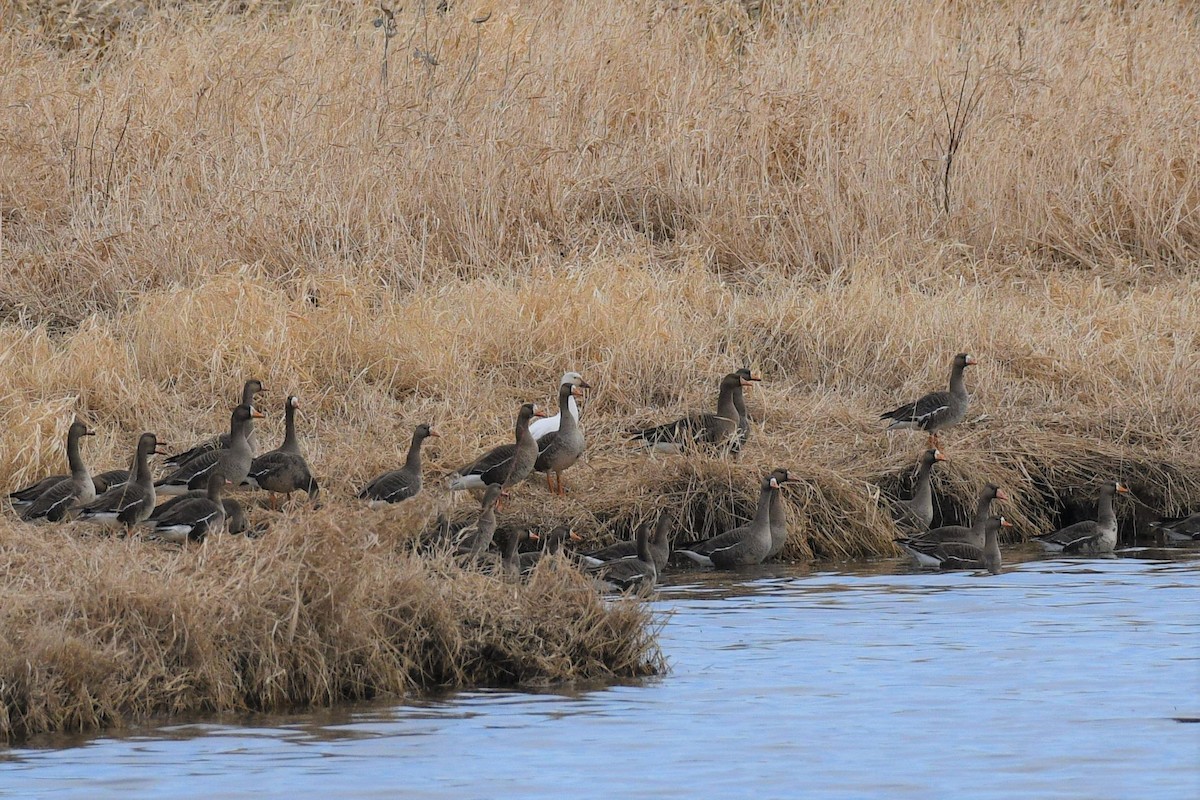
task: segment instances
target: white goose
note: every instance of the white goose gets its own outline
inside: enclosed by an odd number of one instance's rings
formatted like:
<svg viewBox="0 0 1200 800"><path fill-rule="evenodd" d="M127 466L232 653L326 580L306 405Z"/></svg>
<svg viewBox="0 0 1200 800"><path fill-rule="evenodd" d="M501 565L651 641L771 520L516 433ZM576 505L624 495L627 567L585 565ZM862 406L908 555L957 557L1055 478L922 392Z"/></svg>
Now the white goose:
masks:
<svg viewBox="0 0 1200 800"><path fill-rule="evenodd" d="M553 416L535 420L529 427L530 433L535 441L539 440L544 436L559 429L561 420L562 408ZM560 382L560 386L568 384L582 389L592 388L578 372L571 371L563 374ZM573 395L568 402L569 411L578 423L579 417L579 410L576 400Z"/></svg>

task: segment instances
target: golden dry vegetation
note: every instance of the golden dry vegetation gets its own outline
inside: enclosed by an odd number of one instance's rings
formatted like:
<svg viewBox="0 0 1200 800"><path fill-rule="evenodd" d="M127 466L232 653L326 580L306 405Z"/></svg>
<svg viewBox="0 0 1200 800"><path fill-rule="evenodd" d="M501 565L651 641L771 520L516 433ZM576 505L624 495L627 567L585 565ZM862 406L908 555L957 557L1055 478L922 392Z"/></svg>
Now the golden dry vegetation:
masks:
<svg viewBox="0 0 1200 800"><path fill-rule="evenodd" d="M261 377L275 418L287 393L301 395L303 440L328 502L320 512L288 511L261 541L210 541L200 556L86 537L80 525L49 534L0 519L6 574L2 638L19 651L47 642L29 677L28 702L82 710L97 690L71 677L76 660L97 675L132 657L130 682L171 687L169 673L145 673L141 644L164 648L180 630L225 631L234 617L259 626L228 632L244 643L320 595L340 609L310 634L325 660L286 646L265 656L262 674L211 655L248 652L202 635L182 682L209 692L139 695L105 713L31 711L8 731L83 726L151 712L303 702L408 688L444 674L417 659L359 668L341 635L383 649L399 635L371 613L408 595L388 583L413 581L468 608L488 591L510 595L508 625L545 599L531 590L434 579L436 568L408 558L405 543L441 509L466 518L471 506L434 488L407 508L366 514L347 499L370 476L398 465L414 424L432 420L444 435L425 449L431 480L508 437L520 401L552 402L558 375L578 368L593 385L584 414L590 461L567 472L572 495L554 499L536 482L518 488L506 518L543 527L567 520L592 538L619 535L666 504L696 533L722 528L751 511L757 474L786 465L805 480L791 490L791 557L845 557L891 552L892 528L878 498L903 484L924 437L881 434L878 412L944 383L953 352L972 352L970 420L947 434L936 486L950 513L992 479L1015 497L1004 510L1024 535L1054 526L1063 501L1089 500L1095 477L1120 474L1149 506L1165 512L1200 506L1196 351L1200 314L1200 20L1191 4L896 2L765 2L750 16L740 3L612 0L572 3L410 4L389 19L371 3L22 3L0 12L0 485L14 486L61 467L65 429L76 411L101 431L84 453L100 469L125 463L137 433L148 429L179 445L223 427L243 378ZM755 430L741 459L644 457L625 446L625 427L712 405L719 376L747 362L765 375L749 399ZM636 672L654 659L641 639L615 661ZM17 687L24 661L4 665L0 684ZM451 673L454 682L503 677L485 669ZM329 588L296 594L295 575ZM584 660L563 674L603 672Z"/></svg>

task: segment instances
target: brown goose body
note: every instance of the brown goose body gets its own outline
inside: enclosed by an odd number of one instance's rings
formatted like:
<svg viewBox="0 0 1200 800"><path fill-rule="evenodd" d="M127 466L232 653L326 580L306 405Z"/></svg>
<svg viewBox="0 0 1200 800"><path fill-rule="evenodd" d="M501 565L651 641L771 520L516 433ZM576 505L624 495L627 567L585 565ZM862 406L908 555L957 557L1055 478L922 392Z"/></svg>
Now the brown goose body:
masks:
<svg viewBox="0 0 1200 800"><path fill-rule="evenodd" d="M574 465L583 454L585 447L585 442L583 434L574 415L570 413L563 413L572 397L583 397L582 389L571 384L563 383L560 387L558 402L560 410L561 423L558 429L545 434L540 440L536 440L538 452L533 469L546 474L548 487L553 492L559 494L565 493L562 481L562 472ZM557 476L557 489L551 486L551 472Z"/></svg>
<svg viewBox="0 0 1200 800"><path fill-rule="evenodd" d="M1162 532L1168 542L1181 543L1200 541L1200 513L1194 513L1185 517L1163 519L1150 523L1150 527Z"/></svg>
<svg viewBox="0 0 1200 800"><path fill-rule="evenodd" d="M152 537L174 543L201 542L210 534L217 533L224 529L226 522L226 510L222 500L222 493L228 481L220 471L209 472L205 493L200 497L183 496L163 513L148 519Z"/></svg>
<svg viewBox="0 0 1200 800"><path fill-rule="evenodd" d="M310 501L315 501L319 493L319 487L301 450L296 432L295 416L299 407L299 399L295 396L288 396L285 406L285 437L280 447L253 459L245 477L245 484L270 492L273 506L276 494L284 494L289 498L293 491L305 491Z"/></svg>
<svg viewBox="0 0 1200 800"><path fill-rule="evenodd" d="M760 485L760 494L755 515L750 524L738 527L705 541L676 550L696 563L725 569L757 564L765 560L772 547L772 539L770 523L770 510L773 493L779 490L778 480L773 473L764 477Z"/></svg>
<svg viewBox="0 0 1200 800"><path fill-rule="evenodd" d="M475 562L491 545L497 526L497 522L495 514L497 505L501 497L503 489L499 483L488 486L482 501L480 513L474 525L462 530L471 534L458 548L459 553L466 556L469 562Z"/></svg>
<svg viewBox="0 0 1200 800"><path fill-rule="evenodd" d="M658 572L649 544L650 533L647 524L638 529L637 540L638 551L636 558L624 558L587 568L588 572L600 578L602 588L620 590L647 591L653 587L657 580Z"/></svg>
<svg viewBox="0 0 1200 800"><path fill-rule="evenodd" d="M971 526L954 525L942 526L910 537L928 543L951 542L964 542L980 549L984 545L986 520L991 516L991 506L995 500L1010 500L1009 496L998 486L989 483L982 488L978 497L976 509Z"/></svg>
<svg viewBox="0 0 1200 800"><path fill-rule="evenodd" d="M35 500L21 509L21 519L25 521L58 522L67 519L76 505L87 504L96 498L95 484L80 454L81 437L95 434L83 423L77 420L69 428L67 439L68 462L71 468L71 475L55 483L37 496Z"/></svg>
<svg viewBox="0 0 1200 800"><path fill-rule="evenodd" d="M657 569L660 571L665 568L669 561L671 553L670 536L675 520L669 511L663 510L659 514L655 528L650 540L650 552ZM599 550L593 551L582 556L584 563L591 566L598 566L609 561L637 557L637 532L632 540L619 542ZM649 527L649 522L643 522L642 527Z"/></svg>
<svg viewBox="0 0 1200 800"><path fill-rule="evenodd" d="M440 436L429 423L416 426L412 436L404 467L387 472L373 479L357 494L357 498L367 500L372 507L379 505L401 502L418 494L423 486L421 448L428 437Z"/></svg>

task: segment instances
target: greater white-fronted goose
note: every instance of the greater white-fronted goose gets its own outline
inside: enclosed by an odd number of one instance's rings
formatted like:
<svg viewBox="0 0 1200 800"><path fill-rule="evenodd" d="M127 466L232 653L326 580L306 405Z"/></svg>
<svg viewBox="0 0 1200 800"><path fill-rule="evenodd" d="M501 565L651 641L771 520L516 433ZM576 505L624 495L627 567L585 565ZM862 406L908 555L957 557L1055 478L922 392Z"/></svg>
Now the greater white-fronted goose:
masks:
<svg viewBox="0 0 1200 800"><path fill-rule="evenodd" d="M750 432L750 420L745 401L743 389L751 386L753 382L761 381L761 377L748 368L742 368L735 372L743 381L742 386L734 394L734 405L738 413L738 434L733 447L733 452L738 453L748 440Z"/></svg>
<svg viewBox="0 0 1200 800"><path fill-rule="evenodd" d="M488 486L482 501L480 513L474 525L464 528L462 533L468 533L469 537L459 545L458 552L467 557L467 561L474 562L490 547L496 530L497 524L495 512L504 490L500 483L495 483Z"/></svg>
<svg viewBox="0 0 1200 800"><path fill-rule="evenodd" d="M938 462L946 460L938 449L927 449L920 457L915 475L911 499L899 501L895 506L895 520L898 526L911 533L929 530L933 517L933 509L931 479L932 468Z"/></svg>
<svg viewBox="0 0 1200 800"><path fill-rule="evenodd" d="M532 538L541 540L542 546L540 550L518 554L522 575L531 572L543 557L551 557L560 552L565 541L569 539L575 542L581 541L581 537L568 526L562 525L554 528L550 533L540 536L531 535Z"/></svg>
<svg viewBox="0 0 1200 800"><path fill-rule="evenodd" d="M929 447L939 448L938 432L959 423L966 417L970 397L966 390L963 373L966 367L977 363L973 357L966 353L959 353L953 358L948 391L939 391L928 393L916 401L902 405L881 415L880 420L891 420L887 429L919 429L929 433Z"/></svg>
<svg viewBox="0 0 1200 800"><path fill-rule="evenodd" d="M241 405L234 409L231 415L230 447L219 450L208 450L186 462L172 473L155 484L156 490L163 495L181 495L192 489L197 489L207 485L207 476L214 470L220 470L234 486L238 486L246 477L253 461L253 455L246 437L246 427L252 418L263 418L263 414L251 406Z"/></svg>
<svg viewBox="0 0 1200 800"><path fill-rule="evenodd" d="M1097 519L1081 521L1051 533L1033 537L1048 551L1082 555L1098 555L1112 553L1116 546L1118 529L1113 503L1116 494L1126 494L1129 490L1123 483L1109 480L1101 484L1098 508Z"/></svg>
<svg viewBox="0 0 1200 800"><path fill-rule="evenodd" d="M650 538L650 550L657 569L661 571L666 567L671 555L670 535L675 522L672 513L664 509L659 513L653 533ZM613 560L637 557L637 534L635 530L635 537L631 540L619 542L604 548L583 555L581 559L586 565L597 566ZM644 527L649 531L650 525L649 521L643 521L639 528Z"/></svg>
<svg viewBox="0 0 1200 800"><path fill-rule="evenodd" d="M530 433L536 441L540 441L546 434L559 430L561 423L564 408L569 409L570 414L578 425L579 411L575 398L582 395L572 395L565 406L560 405L559 412L553 416L535 420L530 425ZM591 388L579 372L565 372L561 378L560 387L568 385L583 389Z"/></svg>
<svg viewBox="0 0 1200 800"><path fill-rule="evenodd" d="M375 478L357 493L357 498L367 500L370 508L403 501L417 495L421 490L423 485L421 455L421 448L427 438L440 436L430 424L420 424L414 429L404 467L387 472Z"/></svg>
<svg viewBox="0 0 1200 800"><path fill-rule="evenodd" d="M1194 513L1184 517L1163 519L1150 523L1150 527L1162 532L1167 542L1182 543L1200 541L1200 513Z"/></svg>
<svg viewBox="0 0 1200 800"><path fill-rule="evenodd" d="M978 497L976 509L971 526L953 525L944 526L913 535L911 539L929 543L952 542L964 542L976 547L983 547L985 536L985 522L991 515L991 504L997 500L1006 501L1010 499L1004 491L994 484L989 483L982 488ZM920 560L920 556L910 549L910 553ZM927 565L933 565L928 562L923 562Z"/></svg>
<svg viewBox="0 0 1200 800"><path fill-rule="evenodd" d="M67 451L71 474L62 480L58 480L43 491L30 503L21 509L21 519L27 521L57 522L64 520L75 506L92 502L97 496L93 480L80 453L80 439L95 434L82 422L76 419L69 428L67 438Z"/></svg>
<svg viewBox="0 0 1200 800"><path fill-rule="evenodd" d="M565 494L562 479L562 472L574 465L585 450L584 436L573 414L567 412L558 430L547 433L537 442L538 453L533 470L546 473L548 489L553 493L561 495ZM575 397L583 397L582 390L576 386L564 383L560 388L558 400L560 411L566 408L569 401ZM557 477L557 487L551 484L551 472Z"/></svg>
<svg viewBox="0 0 1200 800"><path fill-rule="evenodd" d="M225 524L227 532L231 534L238 534L243 533L250 527L243 507L237 499L222 495L221 501L225 514ZM194 499L205 498L209 495L207 486L201 490L191 490L183 495L172 496L164 502L156 506L146 521L152 523L173 512L180 504Z"/></svg>
<svg viewBox="0 0 1200 800"><path fill-rule="evenodd" d="M695 413L665 424L631 431L631 441L639 441L656 452L677 453L691 447L705 446L732 451L738 450L743 439L742 421L745 411L743 389L759 378L746 376L743 370L723 376L720 384L716 413ZM746 417L746 432L749 423Z"/></svg>
<svg viewBox="0 0 1200 800"><path fill-rule="evenodd" d="M79 437L83 435L92 435L91 431L84 433L77 433L76 425L83 425L83 430L87 430L86 425L76 419L69 428L67 435L67 451L70 474L54 474L41 479L34 483L12 492L8 496L10 502L14 509L21 509L30 505L44 493L61 482L68 481L78 476L81 470L86 472L86 468L80 454L79 447ZM75 444L72 450L73 435Z"/></svg>
<svg viewBox="0 0 1200 800"><path fill-rule="evenodd" d="M773 492L778 492L779 482L773 473L763 478L760 488L760 495L756 512L752 522L687 548L677 548L677 551L696 563L725 569L757 564L765 560L772 547L772 534L770 524L770 510Z"/></svg>
<svg viewBox="0 0 1200 800"><path fill-rule="evenodd" d="M155 434L147 432L139 436L132 473L134 479L122 485L107 491L80 509L78 519L121 524L128 530L149 517L156 503L156 492L148 461L150 455L158 452L159 444Z"/></svg>
<svg viewBox="0 0 1200 800"><path fill-rule="evenodd" d="M771 537L771 547L766 559L776 558L786 546L788 536L787 525L786 503L781 490L772 493L769 514ZM792 476L786 468L778 468L771 473L781 488L784 483L797 482L801 479Z"/></svg>
<svg viewBox="0 0 1200 800"><path fill-rule="evenodd" d="M239 501L233 498L223 497L222 502L225 512L226 529L229 534L233 535L245 533L249 527L248 520L243 507Z"/></svg>
<svg viewBox="0 0 1200 800"><path fill-rule="evenodd" d="M500 576L507 580L514 581L520 580L521 570L519 546L531 536L527 528L505 527L494 533L501 550L499 554L484 552L477 556L476 564L483 572Z"/></svg>
<svg viewBox="0 0 1200 800"><path fill-rule="evenodd" d="M150 537L178 544L203 541L208 534L222 531L226 523L226 512L222 499L223 490L229 482L218 469L208 473L206 490L204 496L182 498L167 511L147 521L152 530Z"/></svg>
<svg viewBox="0 0 1200 800"><path fill-rule="evenodd" d="M1012 527L1010 523L1002 517L992 516L982 521L984 540L982 546L960 541L937 542L924 540L917 538L899 540L903 547L911 552L921 554L920 563L946 570L985 569L994 574L1000 572L1001 556L998 541L998 533L1001 527Z"/></svg>
<svg viewBox="0 0 1200 800"><path fill-rule="evenodd" d="M603 588L624 590L647 591L654 586L657 580L658 572L650 547L650 533L648 525L641 525L637 533L637 556L633 558L622 558L587 568L588 572L597 576L601 580Z"/></svg>
<svg viewBox="0 0 1200 800"><path fill-rule="evenodd" d="M182 466L191 460L207 452L230 448L231 433L222 433L213 436L187 450L170 456L163 462L165 466L174 467ZM263 391L263 387L260 381L256 379L250 379L244 383L240 405L253 407L255 395ZM246 427L246 437L252 454L257 451L258 443L252 420Z"/></svg>
<svg viewBox="0 0 1200 800"><path fill-rule="evenodd" d="M276 507L276 494L284 494L286 503L293 491L305 491L310 501L315 502L319 494L319 487L301 451L296 431L295 416L300 403L296 396L288 396L286 405L285 437L281 447L253 459L245 479L246 484L269 492L272 509Z"/></svg>
<svg viewBox="0 0 1200 800"><path fill-rule="evenodd" d="M517 416L515 428L515 443L497 446L472 463L459 469L449 485L451 490L481 489L494 484L500 484L506 487L512 486L526 478L532 470L538 455L538 446L529 433L529 423L535 417L544 417L545 413L533 403L522 404Z"/></svg>

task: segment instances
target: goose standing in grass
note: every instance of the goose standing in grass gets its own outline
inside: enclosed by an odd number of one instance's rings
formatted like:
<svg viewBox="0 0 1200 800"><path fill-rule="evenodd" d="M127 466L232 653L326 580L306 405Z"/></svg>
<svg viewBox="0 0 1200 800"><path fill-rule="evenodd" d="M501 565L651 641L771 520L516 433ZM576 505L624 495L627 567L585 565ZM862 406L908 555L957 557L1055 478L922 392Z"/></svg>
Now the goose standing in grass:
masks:
<svg viewBox="0 0 1200 800"><path fill-rule="evenodd" d="M895 507L895 518L898 526L910 532L925 531L929 529L933 519L933 511L931 477L932 469L936 463L947 460L938 449L929 449L924 452L919 460L915 476L911 499L898 502Z"/></svg>
<svg viewBox="0 0 1200 800"><path fill-rule="evenodd" d="M427 438L440 436L430 424L420 424L414 429L404 467L387 472L375 478L357 493L357 498L367 500L370 507L375 507L403 501L416 495L421 491L423 484L421 454L421 448Z"/></svg>
<svg viewBox="0 0 1200 800"><path fill-rule="evenodd" d="M213 436L187 450L170 456L164 460L164 466L177 467L182 466L192 459L211 451L215 451L230 448L231 433L222 433ZM244 383L240 405L255 406L254 399L257 394L263 392L263 387L260 381L256 379L250 379ZM246 437L252 454L259 448L252 420L246 427Z"/></svg>
<svg viewBox="0 0 1200 800"><path fill-rule="evenodd" d="M80 454L80 441L82 437L94 435L94 431L88 428L83 422L76 420L70 426L67 437L67 452L71 474L55 482L43 491L30 503L21 509L20 518L25 521L58 522L64 520L75 506L92 502L97 496L94 482L87 467Z"/></svg>
<svg viewBox="0 0 1200 800"><path fill-rule="evenodd" d="M746 375L747 371L739 371L724 376L720 383L716 413L696 412L665 424L631 431L630 439L650 447L654 452L677 453L689 448L703 445L737 452L743 439L742 420L745 413L744 388L752 385L758 378ZM746 432L749 423L746 416Z"/></svg>
<svg viewBox="0 0 1200 800"><path fill-rule="evenodd" d="M82 507L78 519L123 524L128 532L135 525L147 519L152 512L156 502L156 492L149 466L149 456L159 452L160 445L154 433L146 432L139 437L132 473L132 480L123 485L110 489Z"/></svg>
<svg viewBox="0 0 1200 800"><path fill-rule="evenodd" d="M562 419L561 425L557 430L547 433L536 443L539 451L534 466L534 471L545 472L548 489L554 494L565 495L565 490L562 480L562 472L574 465L583 453L585 448L585 440L575 416L569 412L563 415L563 409L568 409L568 403L574 398L583 396L582 388L564 382L560 387L558 402ZM551 484L551 472L557 477L557 487Z"/></svg>
<svg viewBox="0 0 1200 800"><path fill-rule="evenodd" d="M1100 489L1097 519L1081 521L1051 533L1033 537L1048 551L1082 555L1099 555L1112 553L1116 546L1118 529L1113 504L1115 495L1128 493L1128 489L1123 483L1109 480L1103 483Z"/></svg>
<svg viewBox="0 0 1200 800"><path fill-rule="evenodd" d="M914 402L907 403L880 415L880 420L891 420L886 430L903 429L919 429L929 433L929 448L939 448L938 432L958 424L965 418L969 403L969 395L965 388L964 373L965 368L978 362L967 353L959 353L953 358L948 391L937 391L926 394Z"/></svg>
<svg viewBox="0 0 1200 800"><path fill-rule="evenodd" d="M468 562L476 562L479 558L491 545L497 526L495 511L503 493L502 484L496 483L488 486L482 501L480 513L474 525L464 529L463 532L470 532L470 536L458 546L458 554L465 555Z"/></svg>
<svg viewBox="0 0 1200 800"><path fill-rule="evenodd" d="M977 547L983 547L985 532L985 522L991 514L991 506L995 500L1008 501L1010 496L996 485L989 483L982 488L977 499L977 504L971 526L955 525L943 526L914 535L910 538L928 542L965 542Z"/></svg>
<svg viewBox="0 0 1200 800"><path fill-rule="evenodd" d="M229 482L218 469L208 473L205 493L198 497L178 498L179 502L173 502L170 509L159 515L152 515L147 521L151 528L150 537L178 544L203 541L207 535L220 532L226 525L226 510L222 500L223 490Z"/></svg>
<svg viewBox="0 0 1200 800"><path fill-rule="evenodd" d="M637 556L633 558L623 558L586 568L588 572L598 577L604 589L647 591L654 586L657 580L658 572L650 547L650 534L648 525L642 525L637 531Z"/></svg>
<svg viewBox="0 0 1200 800"><path fill-rule="evenodd" d="M553 416L535 420L530 424L530 432L535 441L539 441L549 433L559 430L564 409L568 409L577 424L579 420L579 409L575 397L583 396L572 393L565 407L560 404L559 412ZM579 372L565 372L561 378L560 387L568 385L583 389L591 388Z"/></svg>
<svg viewBox="0 0 1200 800"><path fill-rule="evenodd" d="M243 533L248 529L249 525L244 509L240 502L234 498L223 495L225 487L223 484L221 500L225 516L225 526L228 533L233 534ZM209 491L207 485L205 489L191 490L185 494L171 497L153 509L146 522L153 523L166 516L173 513L180 504L196 499L208 497Z"/></svg>
<svg viewBox="0 0 1200 800"><path fill-rule="evenodd" d="M1195 541L1200 541L1200 513L1194 513L1188 516L1176 518L1168 518L1150 523L1150 527L1162 532L1167 542L1178 543L1185 543Z"/></svg>
<svg viewBox="0 0 1200 800"><path fill-rule="evenodd" d="M253 459L244 482L255 488L269 491L272 509L276 507L276 494L284 494L286 503L293 491L306 491L310 501L315 502L319 493L319 487L301 451L296 433L295 418L300 403L296 396L288 396L285 407L285 437L281 447Z"/></svg>
<svg viewBox="0 0 1200 800"><path fill-rule="evenodd" d="M666 567L671 555L670 535L674 524L674 518L670 512L664 509L659 514L653 533L650 537L650 547L652 558L658 571L662 571ZM632 540L619 542L604 548L582 555L581 560L588 566L598 566L607 562L627 558L637 558L637 533ZM649 532L650 522L644 520L638 528L645 528Z"/></svg>
<svg viewBox="0 0 1200 800"><path fill-rule="evenodd" d="M500 484L507 488L525 479L532 471L538 455L538 446L529 433L529 422L536 417L544 417L545 413L533 403L525 403L520 407L515 426L515 443L498 446L489 451L475 461L459 469L449 485L450 490L481 489L494 484Z"/></svg>
<svg viewBox="0 0 1200 800"><path fill-rule="evenodd" d="M263 418L263 414L249 405L239 405L231 414L230 447L219 450L208 450L186 462L172 473L155 484L156 490L165 495L181 495L192 489L197 489L207 485L207 474L219 469L235 487L245 480L254 459L247 438L247 426L253 418Z"/></svg>
<svg viewBox="0 0 1200 800"><path fill-rule="evenodd" d="M740 453L741 449L748 440L750 432L750 420L745 402L743 388L739 388L734 394L734 405L738 414L738 433L732 448L734 453ZM748 368L742 368L735 372L742 380L742 387L749 387L755 382L761 381L761 377Z"/></svg>
<svg viewBox="0 0 1200 800"><path fill-rule="evenodd" d="M574 542L581 542L581 537L568 526L562 525L555 528L549 533L541 537L531 536L534 540L541 538L542 548L536 551L521 553L519 559L521 573L526 574L532 571L543 558L552 557L561 552L563 544L569 539Z"/></svg>
<svg viewBox="0 0 1200 800"><path fill-rule="evenodd" d="M773 473L764 477L760 486L760 494L755 515L750 524L737 527L718 536L677 551L693 561L702 565L726 569L742 566L758 564L766 559L772 548L772 533L770 523L770 511L773 493L779 490L779 482Z"/></svg>
<svg viewBox="0 0 1200 800"><path fill-rule="evenodd" d="M58 474L47 476L32 484L17 490L8 495L10 502L14 509L22 509L32 504L43 494L64 481L80 481L83 476L88 475L88 481L92 480L80 453L80 440L82 436L95 434L80 420L75 420L69 428L66 436L69 474Z"/></svg>
<svg viewBox="0 0 1200 800"><path fill-rule="evenodd" d="M901 545L912 552L922 554L918 561L924 565L935 566L944 570L985 569L995 575L999 572L1002 561L998 541L998 532L1002 527L1009 528L1013 526L1002 517L992 516L981 521L985 539L981 546L971 543L959 541L926 541L919 538L900 540Z"/></svg>

